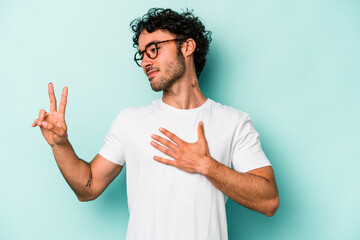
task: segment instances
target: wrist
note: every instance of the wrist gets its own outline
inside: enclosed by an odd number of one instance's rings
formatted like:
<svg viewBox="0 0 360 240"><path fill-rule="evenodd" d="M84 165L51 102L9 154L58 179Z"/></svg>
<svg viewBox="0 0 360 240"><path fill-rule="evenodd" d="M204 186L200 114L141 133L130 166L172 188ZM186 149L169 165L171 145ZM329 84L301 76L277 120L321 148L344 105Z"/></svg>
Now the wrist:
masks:
<svg viewBox="0 0 360 240"><path fill-rule="evenodd" d="M201 168L199 172L201 174L205 176L209 176L217 166L218 162L210 156L208 156L204 159L204 163Z"/></svg>
<svg viewBox="0 0 360 240"><path fill-rule="evenodd" d="M56 143L52 145L51 146L52 150L55 151L60 150L66 148L70 146L70 142L67 140L63 143Z"/></svg>

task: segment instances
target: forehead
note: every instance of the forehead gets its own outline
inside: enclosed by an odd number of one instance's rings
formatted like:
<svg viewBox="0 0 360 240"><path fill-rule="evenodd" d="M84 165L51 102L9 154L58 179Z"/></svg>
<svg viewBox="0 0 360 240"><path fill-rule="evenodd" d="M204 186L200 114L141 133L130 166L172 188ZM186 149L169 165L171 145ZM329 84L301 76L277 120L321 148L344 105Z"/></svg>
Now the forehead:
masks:
<svg viewBox="0 0 360 240"><path fill-rule="evenodd" d="M144 29L141 33L139 37L139 51L144 50L145 46L150 43L153 42L162 41L172 39L176 38L175 37L175 35L166 30L157 30L151 33L148 32Z"/></svg>

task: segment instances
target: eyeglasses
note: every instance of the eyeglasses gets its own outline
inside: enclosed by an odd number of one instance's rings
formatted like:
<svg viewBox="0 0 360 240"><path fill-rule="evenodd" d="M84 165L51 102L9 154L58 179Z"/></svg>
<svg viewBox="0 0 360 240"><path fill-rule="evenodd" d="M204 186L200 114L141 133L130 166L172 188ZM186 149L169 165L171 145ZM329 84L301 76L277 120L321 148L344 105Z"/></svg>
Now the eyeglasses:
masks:
<svg viewBox="0 0 360 240"><path fill-rule="evenodd" d="M140 52L141 51L136 52L134 56L134 60L139 67L141 67L141 64L145 54L151 59L155 59L158 55L158 45L162 43L165 43L175 41L183 41L186 39L170 39L172 40L168 40L157 42L152 42L146 45L145 50Z"/></svg>

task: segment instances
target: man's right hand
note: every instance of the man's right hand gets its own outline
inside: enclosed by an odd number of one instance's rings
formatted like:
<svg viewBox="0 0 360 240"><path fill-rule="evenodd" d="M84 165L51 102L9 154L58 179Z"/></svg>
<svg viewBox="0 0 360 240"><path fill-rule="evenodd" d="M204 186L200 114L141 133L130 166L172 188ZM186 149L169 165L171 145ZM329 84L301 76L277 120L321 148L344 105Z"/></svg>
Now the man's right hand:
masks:
<svg viewBox="0 0 360 240"><path fill-rule="evenodd" d="M32 125L32 127L39 126L44 137L51 147L56 161L62 174L77 196L80 201L88 201L97 198L106 188L111 182L122 170L122 166L111 162L103 157L99 154L92 160L90 164L78 158L68 139L67 132L67 127L65 121L65 111L67 100L68 88L64 86L60 103L58 110L57 107L53 84L49 83L48 88L50 103L50 111L48 114L44 109L40 110L39 116Z"/></svg>
<svg viewBox="0 0 360 240"><path fill-rule="evenodd" d="M53 84L49 83L48 87L48 91L50 102L50 112L48 113L43 109L40 110L39 117L33 122L32 127L39 126L44 137L50 146L60 145L64 144L68 141L67 128L65 121L65 111L67 100L68 88L64 86L62 93L59 108L57 109L56 99L55 97Z"/></svg>

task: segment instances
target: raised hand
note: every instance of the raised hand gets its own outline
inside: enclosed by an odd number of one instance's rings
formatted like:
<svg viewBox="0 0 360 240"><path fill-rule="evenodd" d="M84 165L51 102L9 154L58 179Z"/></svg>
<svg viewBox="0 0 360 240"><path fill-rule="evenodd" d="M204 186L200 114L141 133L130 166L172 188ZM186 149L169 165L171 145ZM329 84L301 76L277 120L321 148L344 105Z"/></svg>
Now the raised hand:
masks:
<svg viewBox="0 0 360 240"><path fill-rule="evenodd" d="M191 173L198 173L205 174L208 168L212 165L215 160L210 157L209 151L207 143L204 132L203 122L199 122L197 130L198 134L198 141L194 143L189 143L181 139L166 129L160 128L159 131L173 141L171 141L166 139L160 136L154 134L151 136L156 141L151 141L151 145L163 153L173 158L173 160L162 158L158 156L154 156L154 160L169 165L176 167L184 171Z"/></svg>
<svg viewBox="0 0 360 240"><path fill-rule="evenodd" d="M63 88L60 104L57 111L57 106L56 99L54 93L54 88L52 83L49 83L48 87L48 91L50 103L50 111L49 113L42 109L40 111L38 119L36 119L32 125L32 127L39 126L44 137L50 146L59 145L66 143L68 139L67 132L67 127L65 121L65 112L68 92L68 88L66 87Z"/></svg>

